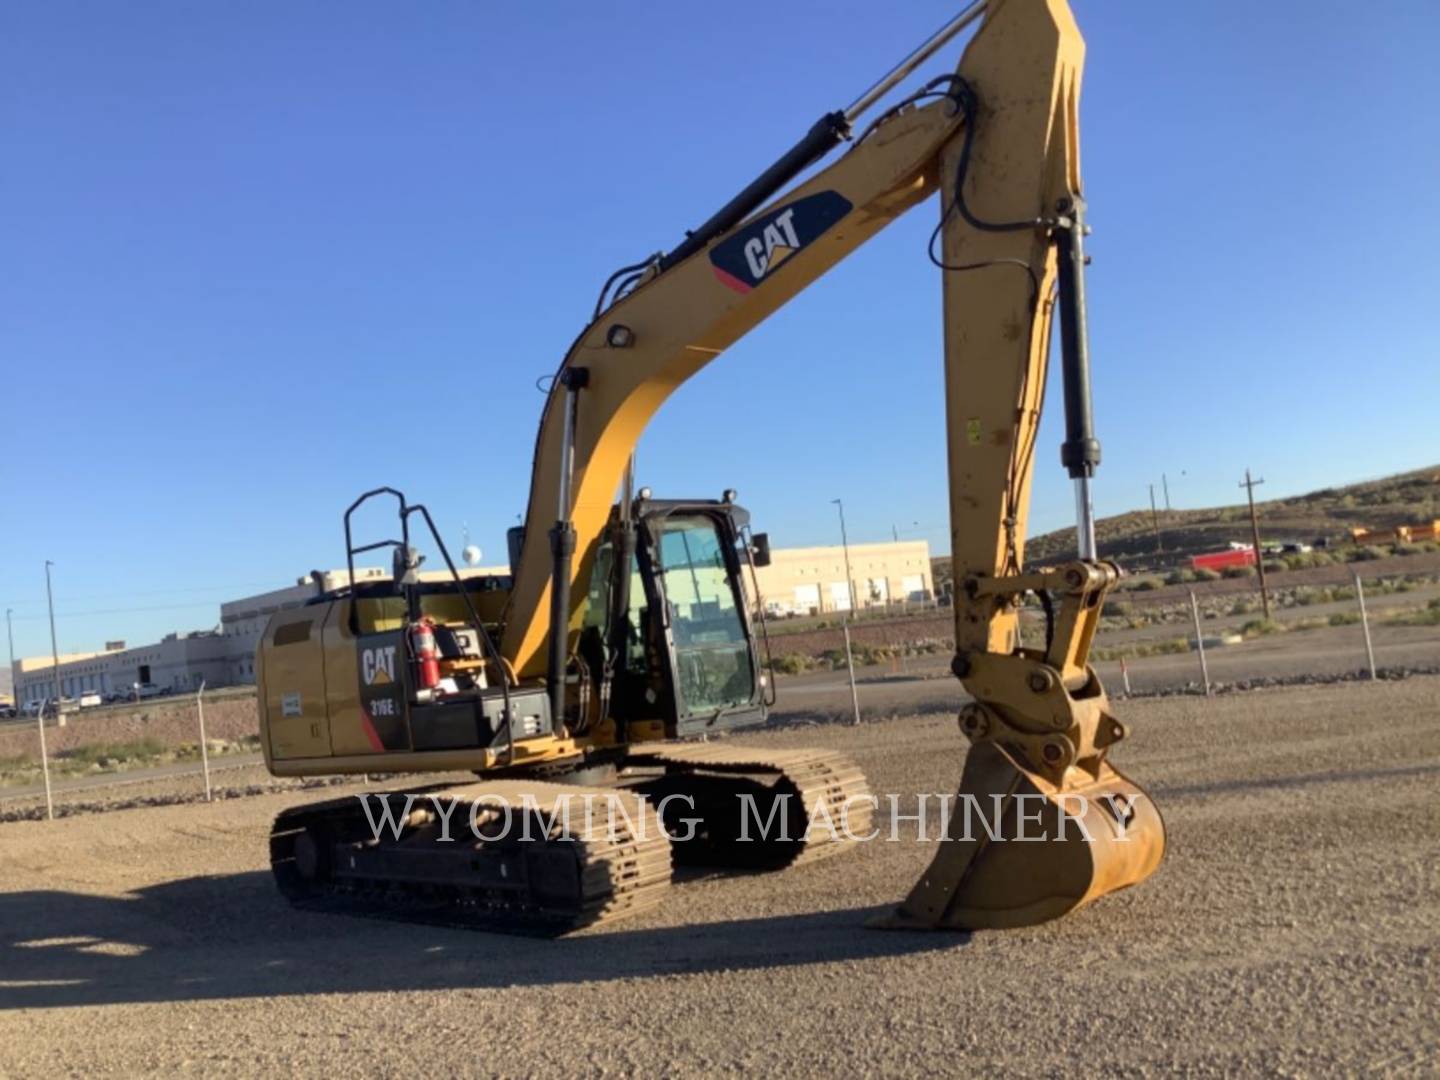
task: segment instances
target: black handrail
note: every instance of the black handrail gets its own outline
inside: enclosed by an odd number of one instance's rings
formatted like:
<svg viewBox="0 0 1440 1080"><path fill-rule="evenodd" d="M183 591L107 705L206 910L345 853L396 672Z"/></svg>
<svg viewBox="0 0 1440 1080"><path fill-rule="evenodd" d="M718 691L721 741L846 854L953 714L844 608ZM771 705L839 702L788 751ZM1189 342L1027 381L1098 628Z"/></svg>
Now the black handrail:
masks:
<svg viewBox="0 0 1440 1080"><path fill-rule="evenodd" d="M503 701L503 721L507 737L507 744L504 765L509 766L514 762L514 739L510 673L503 657L494 641L486 629L430 514L423 504L410 505L402 492L385 485L362 494L345 510L344 523L351 604L349 620L352 634L359 635L358 604L354 558L356 554L383 548L399 548L408 552L410 545L409 517L418 512L423 518L434 542L444 560L468 613L470 624L476 632L482 647L490 656L500 676ZM371 498L387 494L395 497L399 503L401 540L388 539L357 547L353 542L351 519L355 511Z"/></svg>
<svg viewBox="0 0 1440 1080"><path fill-rule="evenodd" d="M383 486L362 494L344 512L344 527L347 555L348 584L352 601L349 621L352 634L358 634L357 595L354 558L356 554L383 548L409 548L408 512L407 503L402 492L387 486ZM355 511L371 498L387 494L398 499L402 538L398 540L383 540L359 547L353 545L351 518Z"/></svg>

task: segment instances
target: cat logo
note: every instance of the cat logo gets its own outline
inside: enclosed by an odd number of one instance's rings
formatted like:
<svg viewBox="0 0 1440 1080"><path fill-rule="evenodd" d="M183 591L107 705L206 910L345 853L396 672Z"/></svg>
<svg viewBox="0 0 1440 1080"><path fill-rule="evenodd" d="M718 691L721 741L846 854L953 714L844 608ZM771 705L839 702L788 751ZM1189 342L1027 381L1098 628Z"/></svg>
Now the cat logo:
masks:
<svg viewBox="0 0 1440 1080"><path fill-rule="evenodd" d="M837 192L825 191L802 198L753 220L711 250L710 258L715 275L726 286L740 293L748 293L788 260L839 221L852 209L852 204Z"/></svg>
<svg viewBox="0 0 1440 1080"><path fill-rule="evenodd" d="M385 685L392 683L395 678L395 661L396 645L362 649L361 655L361 672L363 681L366 686Z"/></svg>
<svg viewBox="0 0 1440 1080"><path fill-rule="evenodd" d="M766 225L761 236L753 236L747 240L743 248L751 274L757 280L763 277L770 268L777 266L800 246L793 224L794 207L790 207L774 219L771 224Z"/></svg>

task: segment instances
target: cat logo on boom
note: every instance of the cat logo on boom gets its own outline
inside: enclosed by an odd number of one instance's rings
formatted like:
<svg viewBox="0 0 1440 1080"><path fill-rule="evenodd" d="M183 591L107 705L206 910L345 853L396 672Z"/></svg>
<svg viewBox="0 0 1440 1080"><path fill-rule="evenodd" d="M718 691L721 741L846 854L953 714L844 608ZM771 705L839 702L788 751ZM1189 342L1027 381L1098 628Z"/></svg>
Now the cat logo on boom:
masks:
<svg viewBox="0 0 1440 1080"><path fill-rule="evenodd" d="M763 277L771 266L778 266L781 261L799 248L800 244L793 225L794 207L790 207L776 217L772 223L765 226L762 236L753 236L743 245L748 266L755 280Z"/></svg>
<svg viewBox="0 0 1440 1080"><path fill-rule="evenodd" d="M722 283L740 293L748 293L790 258L820 236L849 213L853 205L836 191L824 191L806 197L764 214L742 227L711 250L710 258L715 275Z"/></svg>

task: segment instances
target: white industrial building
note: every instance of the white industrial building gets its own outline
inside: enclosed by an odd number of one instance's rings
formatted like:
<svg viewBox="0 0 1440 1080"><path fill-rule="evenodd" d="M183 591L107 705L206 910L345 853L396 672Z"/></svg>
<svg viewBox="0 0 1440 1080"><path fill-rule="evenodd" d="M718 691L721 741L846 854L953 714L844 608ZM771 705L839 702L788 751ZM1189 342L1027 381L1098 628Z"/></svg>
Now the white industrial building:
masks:
<svg viewBox="0 0 1440 1080"><path fill-rule="evenodd" d="M807 615L863 609L904 607L932 602L934 595L929 542L917 540L784 549L773 549L771 565L759 569L757 575L760 592L769 615Z"/></svg>
<svg viewBox="0 0 1440 1080"><path fill-rule="evenodd" d="M61 697L77 698L89 691L107 696L133 692L138 685L164 692L194 691L201 686L219 687L254 683L256 651L269 616L279 610L300 606L319 591L341 587L348 579L347 570L324 572L319 587L311 575L303 576L296 585L221 604L219 625L215 629L171 634L151 645L128 647L117 641L98 652L63 654L58 658ZM48 655L17 660L12 670L16 703L22 707L55 697L55 659ZM389 575L379 569L357 570L357 578L382 578Z"/></svg>
<svg viewBox="0 0 1440 1080"><path fill-rule="evenodd" d="M198 688L202 681L211 686L225 685L233 681L227 674L232 668L225 638L216 630L169 634L158 643L130 648L122 646L99 652L60 655L58 663L62 697L77 698L88 691L107 696L132 690L137 684L175 691ZM16 661L12 671L16 701L22 706L54 697L56 672L52 656L22 658Z"/></svg>

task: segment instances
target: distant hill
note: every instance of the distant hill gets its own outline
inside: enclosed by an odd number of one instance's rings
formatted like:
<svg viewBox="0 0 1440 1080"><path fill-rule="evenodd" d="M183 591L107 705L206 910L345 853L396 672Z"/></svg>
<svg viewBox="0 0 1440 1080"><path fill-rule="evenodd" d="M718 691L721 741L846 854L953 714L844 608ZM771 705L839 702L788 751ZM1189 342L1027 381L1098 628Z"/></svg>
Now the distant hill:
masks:
<svg viewBox="0 0 1440 1080"><path fill-rule="evenodd" d="M1440 518L1440 464L1432 467L1340 487L1327 488L1296 497L1256 502L1263 542L1301 541L1309 543L1322 536L1333 541L1346 538L1351 527L1383 527ZM1250 542L1248 504L1242 502L1210 509L1159 511L1160 543L1166 553L1192 554L1224 546L1230 542ZM1096 520L1097 543L1102 558L1123 559L1149 555L1157 549L1151 511L1144 509ZM1031 538L1026 545L1026 560L1031 564L1062 561L1076 554L1075 528L1071 527ZM950 579L949 557L934 560L937 584Z"/></svg>

